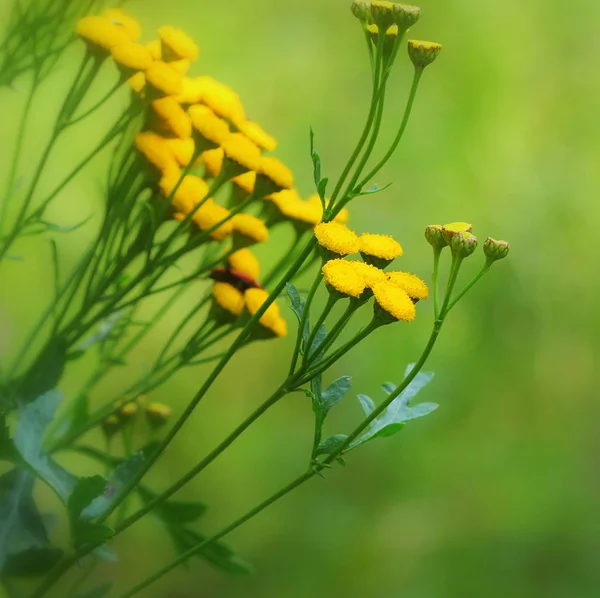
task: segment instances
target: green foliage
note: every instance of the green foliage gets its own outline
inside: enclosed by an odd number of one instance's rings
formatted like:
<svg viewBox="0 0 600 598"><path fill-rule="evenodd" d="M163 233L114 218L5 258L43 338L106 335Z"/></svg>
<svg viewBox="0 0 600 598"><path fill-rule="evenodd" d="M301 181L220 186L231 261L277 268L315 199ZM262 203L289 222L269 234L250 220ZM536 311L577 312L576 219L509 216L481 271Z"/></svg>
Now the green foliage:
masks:
<svg viewBox="0 0 600 598"><path fill-rule="evenodd" d="M348 436L344 434L338 434L327 438L321 442L319 444L315 452L315 457L334 454L338 451L347 440Z"/></svg>
<svg viewBox="0 0 600 598"><path fill-rule="evenodd" d="M324 210L325 209L326 203L326 190L329 179L321 177L321 161L319 153L316 150L314 146L314 132L311 126L310 131L310 149L313 166L314 182Z"/></svg>
<svg viewBox="0 0 600 598"><path fill-rule="evenodd" d="M306 299L300 295L295 285L288 282L286 285L286 292L290 300L290 304L291 308L298 320L299 325L301 325L305 306L306 304ZM310 332L310 325L309 320L307 317L304 324L304 329L302 333L303 342L307 342Z"/></svg>
<svg viewBox="0 0 600 598"><path fill-rule="evenodd" d="M207 508L205 504L195 501L167 500L160 504L153 510L153 514L165 523L169 525L176 524L176 525L194 522L206 512ZM144 502L148 503L154 500L157 496L157 494L145 486L139 486L138 492Z"/></svg>
<svg viewBox="0 0 600 598"><path fill-rule="evenodd" d="M63 374L67 358L68 344L59 336L54 336L37 358L35 363L29 368L26 377L19 386L21 402L28 403L36 400L42 395L56 388Z"/></svg>
<svg viewBox="0 0 600 598"><path fill-rule="evenodd" d="M91 590L82 594L78 594L75 598L106 598L109 594L112 587L112 583L106 583L99 587Z"/></svg>

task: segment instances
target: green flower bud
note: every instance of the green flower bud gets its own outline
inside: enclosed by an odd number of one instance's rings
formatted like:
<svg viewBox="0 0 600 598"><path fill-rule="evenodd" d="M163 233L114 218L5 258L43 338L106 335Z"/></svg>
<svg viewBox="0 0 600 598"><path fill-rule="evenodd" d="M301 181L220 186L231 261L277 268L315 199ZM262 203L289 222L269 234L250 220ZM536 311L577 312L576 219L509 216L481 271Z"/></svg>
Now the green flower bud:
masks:
<svg viewBox="0 0 600 598"><path fill-rule="evenodd" d="M398 27L399 31L403 34L419 20L421 14L421 10L419 7L402 4L393 4L392 11L394 22Z"/></svg>
<svg viewBox="0 0 600 598"><path fill-rule="evenodd" d="M395 16L393 11L395 6L395 3L385 0L373 0L371 3L371 17L373 21L378 27L380 32L386 32L391 26L395 24Z"/></svg>
<svg viewBox="0 0 600 598"><path fill-rule="evenodd" d="M440 225L431 225L426 228L425 233L425 237L428 243L435 249L441 249L447 246L448 243L444 237L443 231L443 227Z"/></svg>
<svg viewBox="0 0 600 598"><path fill-rule="evenodd" d="M383 50L386 57L390 56L395 46L398 35L398 28L396 25L392 25L386 32ZM379 30L378 26L374 24L367 25L367 31L375 47L378 47L379 39Z"/></svg>
<svg viewBox="0 0 600 598"><path fill-rule="evenodd" d="M506 258L508 254L510 249L510 245L507 241L496 240L490 237L488 237L485 242L483 247L484 253L490 262L491 262Z"/></svg>
<svg viewBox="0 0 600 598"><path fill-rule="evenodd" d="M119 418L115 415L111 415L105 419L102 423L102 428L104 435L108 438L110 438L116 434L121 428L121 422Z"/></svg>
<svg viewBox="0 0 600 598"><path fill-rule="evenodd" d="M370 0L354 0L351 6L351 10L354 16L362 22L368 21L370 14Z"/></svg>
<svg viewBox="0 0 600 598"><path fill-rule="evenodd" d="M457 232L459 233L454 233L449 241L449 244L453 254L458 257L463 258L469 257L475 250L478 244L478 240L476 236L469 232Z"/></svg>
<svg viewBox="0 0 600 598"><path fill-rule="evenodd" d="M171 408L166 405L159 403L150 403L146 409L146 417L149 424L152 428L156 429L160 428L166 424L172 413Z"/></svg>
<svg viewBox="0 0 600 598"><path fill-rule="evenodd" d="M411 60L416 68L424 68L435 61L442 48L440 44L432 42L423 41L409 40L408 45L408 52Z"/></svg>

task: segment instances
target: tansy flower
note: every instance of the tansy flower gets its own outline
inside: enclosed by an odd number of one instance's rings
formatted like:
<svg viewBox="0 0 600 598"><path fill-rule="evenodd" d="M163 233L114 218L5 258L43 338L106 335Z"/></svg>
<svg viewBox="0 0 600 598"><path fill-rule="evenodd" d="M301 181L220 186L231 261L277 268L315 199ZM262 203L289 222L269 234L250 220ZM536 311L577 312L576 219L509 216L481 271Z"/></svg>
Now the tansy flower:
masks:
<svg viewBox="0 0 600 598"><path fill-rule="evenodd" d="M255 280L259 279L260 273L260 265L258 260L254 254L248 248L242 248L231 254L228 259L228 263L232 269L248 276Z"/></svg>
<svg viewBox="0 0 600 598"><path fill-rule="evenodd" d="M375 283L372 288L376 303L376 314L387 323L395 320L408 322L413 321L416 315L415 305L407 293L394 283L389 281L382 281L384 282Z"/></svg>
<svg viewBox="0 0 600 598"><path fill-rule="evenodd" d="M348 261L355 271L364 281L367 287L370 288L375 284L386 280L386 276L384 271L370 264L358 261Z"/></svg>
<svg viewBox="0 0 600 598"><path fill-rule="evenodd" d="M128 83L133 91L136 93L140 93L144 88L146 84L146 80L144 72L137 72L132 76L128 79Z"/></svg>
<svg viewBox="0 0 600 598"><path fill-rule="evenodd" d="M111 54L117 65L126 69L137 71L144 71L152 64L153 59L149 51L142 45L131 41L117 45L111 48Z"/></svg>
<svg viewBox="0 0 600 598"><path fill-rule="evenodd" d="M201 105L194 105L189 108L189 113L194 128L200 136L214 146L220 146L229 134L229 128L226 122L220 118L208 107Z"/></svg>
<svg viewBox="0 0 600 598"><path fill-rule="evenodd" d="M162 59L162 44L160 40L153 40L145 45L150 52L154 60L158 61Z"/></svg>
<svg viewBox="0 0 600 598"><path fill-rule="evenodd" d="M171 172L177 165L175 159L169 147L166 143L164 138L152 132L144 132L136 135L135 140L135 145L138 150L152 164L161 172L171 169Z"/></svg>
<svg viewBox="0 0 600 598"><path fill-rule="evenodd" d="M229 210L215 203L213 199L210 198L193 214L192 219L203 232L212 228L227 218L230 214ZM233 229L230 218L224 222L216 229L209 234L214 240L222 241L230 235Z"/></svg>
<svg viewBox="0 0 600 598"><path fill-rule="evenodd" d="M238 125L239 130L254 143L263 150L267 151L271 151L275 149L277 145L276 140L265 132L260 125L252 121L244 121Z"/></svg>
<svg viewBox="0 0 600 598"><path fill-rule="evenodd" d="M142 31L139 22L123 10L116 8L106 10L103 14L103 17L109 20L113 24L119 27L127 36L130 40L135 42L141 37Z"/></svg>
<svg viewBox="0 0 600 598"><path fill-rule="evenodd" d="M164 404L155 402L148 405L145 412L148 423L152 428L157 429L165 425L172 414L171 408Z"/></svg>
<svg viewBox="0 0 600 598"><path fill-rule="evenodd" d="M181 93L182 89L182 82L183 76L165 62L161 61L154 61L145 72L146 82L163 95L177 95Z"/></svg>
<svg viewBox="0 0 600 598"><path fill-rule="evenodd" d="M199 53L199 49L196 43L183 31L174 27L168 26L164 26L157 30L162 41L163 48L168 50L168 53L176 59L186 59L192 61L197 60Z"/></svg>
<svg viewBox="0 0 600 598"><path fill-rule="evenodd" d="M166 145L168 146L179 165L185 167L190 163L194 154L194 141L190 138L183 139L177 138L170 138L165 140Z"/></svg>
<svg viewBox="0 0 600 598"><path fill-rule="evenodd" d="M384 47L384 51L389 54L393 49L397 39L398 35L399 29L397 25L393 25L386 31L385 38ZM375 24L367 25L367 30L375 46L378 47L379 41L379 27Z"/></svg>
<svg viewBox="0 0 600 598"><path fill-rule="evenodd" d="M184 59L180 60L169 62L169 64L172 68L178 72L183 75L187 74L191 66L191 61Z"/></svg>
<svg viewBox="0 0 600 598"><path fill-rule="evenodd" d="M253 171L257 169L261 157L259 148L241 133L232 133L226 137L222 144L222 147L226 158L235 164L236 175L244 172Z"/></svg>
<svg viewBox="0 0 600 598"><path fill-rule="evenodd" d="M217 177L220 173L222 169L224 157L224 153L223 148L220 147L213 150L204 151L202 155L202 160L206 168L206 171L213 177Z"/></svg>
<svg viewBox="0 0 600 598"><path fill-rule="evenodd" d="M281 215L292 220L313 226L321 222L322 216L322 210L321 206L301 200L298 194L294 189L284 190L268 195L265 199L277 207Z"/></svg>
<svg viewBox="0 0 600 598"><path fill-rule="evenodd" d="M429 290L425 282L416 276L412 274L404 272L391 272L387 274L388 280L399 287L406 292L411 299L416 300L424 300L428 298L429 294Z"/></svg>
<svg viewBox="0 0 600 598"><path fill-rule="evenodd" d="M103 17L95 16L87 16L78 20L76 26L76 32L79 37L88 44L89 47L109 51L114 47L131 41L123 28L107 19Z"/></svg>
<svg viewBox="0 0 600 598"><path fill-rule="evenodd" d="M138 413L139 407L136 402L130 402L125 405L119 410L118 415L122 421L128 421L132 419Z"/></svg>
<svg viewBox="0 0 600 598"><path fill-rule="evenodd" d="M247 244L247 240L251 243L257 243L266 242L269 237L269 233L264 221L250 214L236 214L232 219L233 231L244 238L244 244Z"/></svg>
<svg viewBox="0 0 600 598"><path fill-rule="evenodd" d="M260 158L257 170L257 174L268 182L268 186L272 188L271 193L285 189L291 189L293 186L293 176L291 170L284 165L281 161L274 157L266 157L262 156Z"/></svg>
<svg viewBox="0 0 600 598"><path fill-rule="evenodd" d="M365 281L348 261L341 259L329 260L323 267L322 270L326 282L330 289L332 289L344 295L358 298L364 291L366 287Z"/></svg>
<svg viewBox="0 0 600 598"><path fill-rule="evenodd" d="M160 181L159 185L163 195L166 198L173 196L171 200L172 204L177 210L186 214L190 212L195 206L205 198L208 193L209 188L205 181L196 176L190 175L185 176L180 184L180 176L176 175L163 176ZM178 183L179 185L173 195L173 192Z"/></svg>
<svg viewBox="0 0 600 598"><path fill-rule="evenodd" d="M370 263L378 267L384 268L392 262L396 258L403 254L403 250L400 244L389 235L373 234L364 233L359 238L359 250L365 262Z"/></svg>
<svg viewBox="0 0 600 598"><path fill-rule="evenodd" d="M190 117L177 101L171 96L166 96L152 102L151 106L154 111L160 118L168 130L181 139L187 139L191 137L192 131L192 125Z"/></svg>
<svg viewBox="0 0 600 598"><path fill-rule="evenodd" d="M183 104L193 105L201 103L203 87L202 83L196 79L184 77L182 83L182 90L181 94L177 96L177 101Z"/></svg>
<svg viewBox="0 0 600 598"><path fill-rule="evenodd" d="M256 172L249 171L231 179L231 183L232 182L243 191L249 195L253 193L254 191L256 179Z"/></svg>
<svg viewBox="0 0 600 598"><path fill-rule="evenodd" d="M340 255L350 255L357 252L359 247L358 237L355 233L342 224L333 222L321 223L314 228L314 233L320 246L333 253Z"/></svg>
<svg viewBox="0 0 600 598"><path fill-rule="evenodd" d="M238 126L245 121L245 113L239 97L231 88L217 81L210 77L196 77L196 84L199 91L200 101L208 106L218 115L230 121Z"/></svg>
<svg viewBox="0 0 600 598"><path fill-rule="evenodd" d="M287 333L287 325L280 315L279 307L276 303L272 303L261 317L259 321L261 325L268 329L279 337L284 337ZM268 298L269 294L265 289L253 289L246 290L244 296L245 304L248 311L252 316L257 313Z"/></svg>
<svg viewBox="0 0 600 598"><path fill-rule="evenodd" d="M231 284L222 282L215 282L213 286L213 298L217 305L218 305L228 313L237 317L242 313L245 303L243 294Z"/></svg>
<svg viewBox="0 0 600 598"><path fill-rule="evenodd" d="M408 45L408 50L409 56L415 67L420 68L424 68L434 62L437 58L442 49L442 45L438 43L426 41L409 40Z"/></svg>

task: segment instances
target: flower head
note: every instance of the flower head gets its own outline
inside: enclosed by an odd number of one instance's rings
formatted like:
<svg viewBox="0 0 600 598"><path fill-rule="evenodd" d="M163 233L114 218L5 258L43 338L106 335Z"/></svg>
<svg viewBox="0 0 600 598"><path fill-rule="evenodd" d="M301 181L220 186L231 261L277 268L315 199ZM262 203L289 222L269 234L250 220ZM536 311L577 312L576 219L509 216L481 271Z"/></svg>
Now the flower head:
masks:
<svg viewBox="0 0 600 598"><path fill-rule="evenodd" d="M322 270L326 282L329 288L343 295L357 298L363 293L366 287L366 282L351 264L350 262L342 259L335 259L329 261L323 266Z"/></svg>
<svg viewBox="0 0 600 598"><path fill-rule="evenodd" d="M263 220L260 219L253 215L240 213L233 216L232 223L234 234L243 237L243 245L265 242L269 239L269 232Z"/></svg>
<svg viewBox="0 0 600 598"><path fill-rule="evenodd" d="M184 167L188 166L194 155L195 147L193 140L190 138L169 138L165 140L166 145L168 146L179 165Z"/></svg>
<svg viewBox="0 0 600 598"><path fill-rule="evenodd" d="M366 22L370 17L370 0L354 0L351 6L351 10L355 17L362 22Z"/></svg>
<svg viewBox="0 0 600 598"><path fill-rule="evenodd" d="M210 77L199 77L195 79L196 83L196 89L199 95L199 100L223 118L228 120L238 126L246 120L244 108L238 95L229 87L221 83Z"/></svg>
<svg viewBox="0 0 600 598"><path fill-rule="evenodd" d="M363 280L368 288L371 288L375 284L386 280L386 276L384 271L370 264L359 261L348 261L355 271Z"/></svg>
<svg viewBox="0 0 600 598"><path fill-rule="evenodd" d="M457 232L448 239L448 243L454 255L460 258L465 258L471 255L476 249L478 244L478 240L476 236L469 232Z"/></svg>
<svg viewBox="0 0 600 598"><path fill-rule="evenodd" d="M206 106L198 104L190 107L189 112L194 130L205 140L216 146L220 146L229 134L229 128L226 122L215 114L211 109Z"/></svg>
<svg viewBox="0 0 600 598"><path fill-rule="evenodd" d="M146 47L150 52L154 60L158 61L162 59L162 44L160 40L153 40L147 43Z"/></svg>
<svg viewBox="0 0 600 598"><path fill-rule="evenodd" d="M132 41L128 42L111 47L111 53L112 57L119 66L128 69L138 71L144 71L152 64L153 59L149 51L142 45Z"/></svg>
<svg viewBox="0 0 600 598"><path fill-rule="evenodd" d="M287 189L293 188L293 175L290 169L285 166L281 161L274 157L263 157L260 158L257 170L257 183L259 178L262 186L269 190L264 195Z"/></svg>
<svg viewBox="0 0 600 598"><path fill-rule="evenodd" d="M510 245L507 241L496 240L490 237L488 237L485 242L483 247L484 253L490 262L496 261L505 258L508 254L510 250Z"/></svg>
<svg viewBox="0 0 600 598"><path fill-rule="evenodd" d="M173 171L177 166L174 155L163 137L151 132L144 132L136 135L135 141L135 145L139 152L142 153L147 160L160 171L164 172L168 170Z"/></svg>
<svg viewBox="0 0 600 598"><path fill-rule="evenodd" d="M383 0L372 0L370 8L371 18L381 31L387 32L388 28L394 24L394 14L393 12L394 2Z"/></svg>
<svg viewBox="0 0 600 598"><path fill-rule="evenodd" d="M244 295L231 284L223 282L215 282L213 286L213 299L217 305L230 314L237 317L241 314L244 308Z"/></svg>
<svg viewBox="0 0 600 598"><path fill-rule="evenodd" d="M114 46L125 44L132 41L122 27L112 22L107 18L96 16L87 16L78 20L76 24L76 34L91 47L104 52L110 51Z"/></svg>
<svg viewBox="0 0 600 598"><path fill-rule="evenodd" d="M440 250L448 245L444 237L443 231L443 227L440 225L431 225L426 228L425 233L425 237L427 241L435 250Z"/></svg>
<svg viewBox="0 0 600 598"><path fill-rule="evenodd" d="M359 238L359 250L363 258L366 262L382 268L387 266L395 259L403 254L403 250L400 244L389 235L364 233Z"/></svg>
<svg viewBox="0 0 600 598"><path fill-rule="evenodd" d="M391 53L398 38L399 30L397 25L391 25L385 34L384 50L387 56ZM375 23L367 25L367 30L376 48L379 43L379 28Z"/></svg>
<svg viewBox="0 0 600 598"><path fill-rule="evenodd" d="M171 408L161 403L154 402L147 405L145 414L146 418L150 426L155 429L160 428L166 424L172 414Z"/></svg>
<svg viewBox="0 0 600 598"><path fill-rule="evenodd" d="M177 28L169 26L163 26L158 31L160 37L163 45L163 55L168 55L175 60L186 59L192 61L197 60L199 53L199 49L196 43L184 32Z"/></svg>
<svg viewBox="0 0 600 598"><path fill-rule="evenodd" d="M222 241L231 234L233 229L231 219L228 219L230 211L215 202L210 198L203 203L203 205L193 214L192 219L202 231L206 231L215 227L217 228L211 231L210 235L214 240Z"/></svg>
<svg viewBox="0 0 600 598"><path fill-rule="evenodd" d="M291 189L279 191L265 197L265 200L271 202L278 209L281 216L306 225L313 227L321 222L322 218L322 207L320 203L310 202L301 200L296 190Z"/></svg>
<svg viewBox="0 0 600 598"><path fill-rule="evenodd" d="M255 280L259 279L260 273L260 265L258 260L251 250L243 248L236 251L229 256L228 261L229 264L232 269L245 275Z"/></svg>
<svg viewBox="0 0 600 598"><path fill-rule="evenodd" d="M276 140L265 132L260 125L255 122L246 120L238 125L239 131L247 137L260 148L266 151L272 151L276 148L277 144Z"/></svg>
<svg viewBox="0 0 600 598"><path fill-rule="evenodd" d="M162 95L177 95L181 93L183 76L167 63L162 61L154 61L145 72L146 82Z"/></svg>
<svg viewBox="0 0 600 598"><path fill-rule="evenodd" d="M260 324L271 332L276 336L283 337L287 335L287 326L280 314L279 308L276 303L272 303L265 312L259 319ZM253 316L258 312L269 297L269 292L263 289L253 288L247 290L244 295L245 304L249 313Z"/></svg>
<svg viewBox="0 0 600 598"><path fill-rule="evenodd" d="M428 298L429 294L429 290L425 282L416 276L412 274L404 272L391 272L387 274L388 280L399 287L406 292L411 299L416 300L424 300Z"/></svg>
<svg viewBox="0 0 600 598"><path fill-rule="evenodd" d="M403 321L408 322L413 321L416 315L415 305L406 292L394 283L389 281L383 281L373 285L372 289L375 299L376 316L383 320L383 323L390 323L394 321Z"/></svg>
<svg viewBox="0 0 600 598"><path fill-rule="evenodd" d="M408 52L411 60L416 68L424 68L435 61L442 49L442 45L438 43L425 41L410 40L408 43Z"/></svg>
<svg viewBox="0 0 600 598"><path fill-rule="evenodd" d="M205 166L206 170L208 174L213 177L217 177L220 173L222 169L224 157L224 152L222 146L215 149L203 152L202 156L202 160Z"/></svg>
<svg viewBox="0 0 600 598"><path fill-rule="evenodd" d="M236 174L241 174L244 172L253 171L257 169L260 159L260 149L242 133L232 133L227 136L222 143L222 147L226 158L236 165Z"/></svg>
<svg viewBox="0 0 600 598"><path fill-rule="evenodd" d="M357 252L359 247L359 241L357 235L344 225L334 222L322 223L315 226L314 233L320 246L328 251L342 256L349 255Z"/></svg>
<svg viewBox="0 0 600 598"><path fill-rule="evenodd" d="M402 34L403 34L419 20L421 14L421 10L419 7L398 3L394 3L392 10L393 18L394 22Z"/></svg>
<svg viewBox="0 0 600 598"><path fill-rule="evenodd" d="M120 420L118 416L113 414L104 419L102 423L102 430L104 434L107 438L111 438L113 436L121 429L122 425Z"/></svg>
<svg viewBox="0 0 600 598"><path fill-rule="evenodd" d="M191 118L173 96L166 96L152 102L151 106L153 110L159 117L167 130L173 133L181 139L187 139L191 138L192 130Z"/></svg>
<svg viewBox="0 0 600 598"><path fill-rule="evenodd" d="M231 179L231 183L232 182L240 189L244 192L249 195L253 193L255 188L256 178L256 172L252 171L249 171Z"/></svg>
<svg viewBox="0 0 600 598"><path fill-rule="evenodd" d="M113 8L105 11L102 16L113 24L119 27L127 36L132 41L136 41L141 37L142 31L139 22L133 17L121 9Z"/></svg>
<svg viewBox="0 0 600 598"><path fill-rule="evenodd" d="M128 83L133 91L138 94L142 92L146 84L146 80L144 72L137 72L128 79Z"/></svg>
<svg viewBox="0 0 600 598"><path fill-rule="evenodd" d="M207 183L197 176L186 175L180 183L180 173L175 173L164 176L160 181L159 185L164 197L167 198L172 196L171 201L175 209L186 214L193 210L195 205L204 199L208 193L209 189Z"/></svg>

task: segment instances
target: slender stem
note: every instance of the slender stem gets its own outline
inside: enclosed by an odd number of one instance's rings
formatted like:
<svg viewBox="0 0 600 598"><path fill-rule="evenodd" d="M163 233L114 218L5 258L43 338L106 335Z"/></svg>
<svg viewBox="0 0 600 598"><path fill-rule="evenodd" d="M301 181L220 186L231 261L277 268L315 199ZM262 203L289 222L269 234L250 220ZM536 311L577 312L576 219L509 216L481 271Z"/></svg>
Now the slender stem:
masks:
<svg viewBox="0 0 600 598"><path fill-rule="evenodd" d="M113 87L109 89L107 93L97 102L94 105L79 116L75 118L70 120L65 124L65 128L70 127L74 125L83 120L94 112L98 109L110 99L123 84L123 80L121 78Z"/></svg>
<svg viewBox="0 0 600 598"><path fill-rule="evenodd" d="M319 348L319 354L325 354L337 339L359 306L360 305L351 300L345 311L343 313L326 336ZM309 357L313 358L316 356L312 355Z"/></svg>
<svg viewBox="0 0 600 598"><path fill-rule="evenodd" d="M313 353L313 345L319 330L334 307L340 298L338 295L331 293L323 310L316 323L315 323L305 344L303 359L303 365L306 365L311 357L314 357L314 353L321 353L319 345Z"/></svg>
<svg viewBox="0 0 600 598"><path fill-rule="evenodd" d="M450 272L447 284L444 301L439 314L438 315L438 321L444 319L448 311L452 295L457 279L459 271L463 261L463 258L459 257L455 254L453 254Z"/></svg>
<svg viewBox="0 0 600 598"><path fill-rule="evenodd" d="M482 268L478 274L474 277L447 307L446 313L450 312L453 308L479 281L491 268L492 262L487 261Z"/></svg>
<svg viewBox="0 0 600 598"><path fill-rule="evenodd" d="M438 320L437 319L439 315L438 281L440 260L442 248L438 247L434 247L433 250L434 253L433 260L432 287L433 296L434 312L434 319Z"/></svg>

